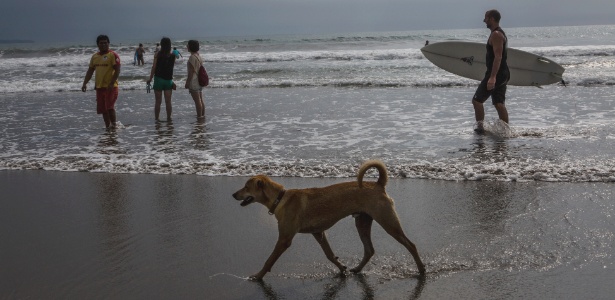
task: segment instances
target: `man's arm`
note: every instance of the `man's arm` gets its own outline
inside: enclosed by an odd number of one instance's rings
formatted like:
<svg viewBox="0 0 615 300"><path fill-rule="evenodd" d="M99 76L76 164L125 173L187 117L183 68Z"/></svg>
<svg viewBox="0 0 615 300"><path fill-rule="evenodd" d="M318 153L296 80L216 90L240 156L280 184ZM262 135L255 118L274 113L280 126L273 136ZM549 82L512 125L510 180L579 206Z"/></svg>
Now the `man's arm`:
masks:
<svg viewBox="0 0 615 300"><path fill-rule="evenodd" d="M116 64L113 66L114 70L114 74L112 78L109 86L108 89L112 90L114 87L115 82L118 80L120 74L121 66L120 64Z"/></svg>
<svg viewBox="0 0 615 300"><path fill-rule="evenodd" d="M87 88L87 84L92 77L95 70L94 68L90 67L89 67L84 80L81 90L84 92L86 92Z"/></svg>
<svg viewBox="0 0 615 300"><path fill-rule="evenodd" d="M492 90L495 86L497 73L498 73L502 59L503 52L504 48L504 37L502 33L497 31L494 31L491 36L490 41L492 47L494 51L494 59L490 77L487 84L487 90Z"/></svg>

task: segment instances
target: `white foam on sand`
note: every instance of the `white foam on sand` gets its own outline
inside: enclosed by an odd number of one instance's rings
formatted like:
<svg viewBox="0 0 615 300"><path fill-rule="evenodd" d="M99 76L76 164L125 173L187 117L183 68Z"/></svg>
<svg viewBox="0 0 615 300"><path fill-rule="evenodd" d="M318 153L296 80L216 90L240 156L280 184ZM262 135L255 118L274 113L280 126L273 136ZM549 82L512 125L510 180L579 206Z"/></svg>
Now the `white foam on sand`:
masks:
<svg viewBox="0 0 615 300"><path fill-rule="evenodd" d="M574 101L579 93L552 87L547 94L554 98L534 101L538 88L516 89L508 109L515 112L513 127L494 119L486 122L487 135L476 135L472 129L470 98L472 91L468 89L426 89L422 88L380 89L299 88L285 89L207 90L207 120L205 124L195 122L193 102L186 93L174 93L174 122L153 123L153 95L134 91L123 91L116 110L121 124L117 130L105 131L100 116L93 112L93 93L11 94L4 100L8 109L0 113L0 118L7 125L0 128L0 168L125 173L168 174L193 174L211 176L249 176L262 173L274 176L311 177L354 177L360 164L367 159L381 159L386 163L392 177L446 180L541 181L573 182L592 181L615 182L615 161L610 154L615 140L615 128L612 124L613 110L600 100L603 90L594 88L585 102ZM496 113L486 105L488 117ZM34 108L47 114L29 113Z"/></svg>

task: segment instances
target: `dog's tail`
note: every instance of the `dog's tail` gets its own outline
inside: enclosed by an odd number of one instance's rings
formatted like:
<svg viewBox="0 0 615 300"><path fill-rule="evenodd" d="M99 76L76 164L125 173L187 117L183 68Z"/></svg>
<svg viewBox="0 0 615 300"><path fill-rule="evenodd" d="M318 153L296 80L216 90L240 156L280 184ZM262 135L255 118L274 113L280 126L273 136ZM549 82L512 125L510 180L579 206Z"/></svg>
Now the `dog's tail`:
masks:
<svg viewBox="0 0 615 300"><path fill-rule="evenodd" d="M383 187L385 187L388 181L388 173L386 167L382 161L378 160L369 160L364 163L359 169L357 177L359 188L363 187L362 181L365 174L367 170L371 168L375 168L378 170L379 176L377 183Z"/></svg>

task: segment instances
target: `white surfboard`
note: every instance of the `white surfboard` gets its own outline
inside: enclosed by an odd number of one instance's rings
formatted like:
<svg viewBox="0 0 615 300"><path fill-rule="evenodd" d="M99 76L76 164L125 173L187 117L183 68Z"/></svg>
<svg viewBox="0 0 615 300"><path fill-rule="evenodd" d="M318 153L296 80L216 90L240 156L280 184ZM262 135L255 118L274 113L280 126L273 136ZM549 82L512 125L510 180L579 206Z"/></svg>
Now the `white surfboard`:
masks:
<svg viewBox="0 0 615 300"><path fill-rule="evenodd" d="M482 80L487 70L485 61L486 51L486 45L482 43L458 41L448 41L430 44L422 48L421 51L427 59L437 66L451 73L468 78L478 80ZM562 66L549 59L530 53L516 49L508 48L507 64L510 70L510 80L508 85L523 86L538 86L552 84L562 81L562 76L565 70Z"/></svg>

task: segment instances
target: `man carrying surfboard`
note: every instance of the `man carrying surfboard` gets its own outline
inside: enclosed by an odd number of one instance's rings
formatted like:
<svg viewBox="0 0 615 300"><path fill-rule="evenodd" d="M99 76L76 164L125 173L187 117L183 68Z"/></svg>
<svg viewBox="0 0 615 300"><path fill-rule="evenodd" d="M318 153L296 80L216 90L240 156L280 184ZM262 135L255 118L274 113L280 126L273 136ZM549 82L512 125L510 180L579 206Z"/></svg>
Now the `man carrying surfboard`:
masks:
<svg viewBox="0 0 615 300"><path fill-rule="evenodd" d="M508 123L508 113L505 104L506 86L510 78L510 72L507 63L507 39L506 35L499 25L501 17L500 13L494 9L486 12L483 21L491 31L486 47L487 48L486 59L487 70L484 78L479 85L476 91L472 101L474 107L477 124L476 132L480 134L484 133L483 123L485 115L483 103L491 96L492 102L496 109L500 120Z"/></svg>

